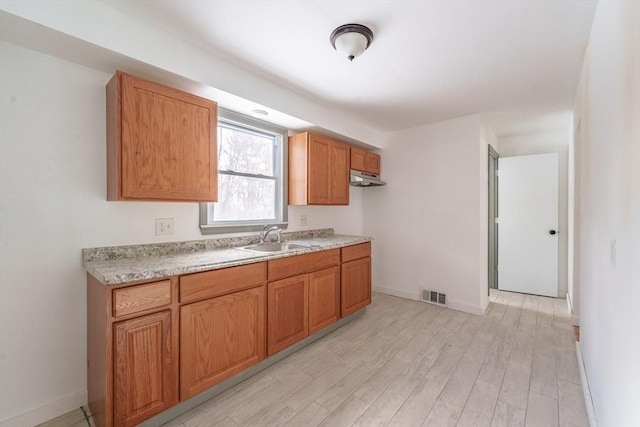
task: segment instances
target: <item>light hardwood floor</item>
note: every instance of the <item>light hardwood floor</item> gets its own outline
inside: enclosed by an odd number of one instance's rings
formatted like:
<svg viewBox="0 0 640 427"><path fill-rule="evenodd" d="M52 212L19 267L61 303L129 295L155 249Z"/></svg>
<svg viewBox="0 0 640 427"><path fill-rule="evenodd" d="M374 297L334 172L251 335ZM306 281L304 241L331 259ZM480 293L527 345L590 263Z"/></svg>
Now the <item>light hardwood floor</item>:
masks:
<svg viewBox="0 0 640 427"><path fill-rule="evenodd" d="M478 316L377 293L364 315L253 377L165 425L171 427L237 426L439 426L588 426L575 348L575 339L564 299L558 299L494 291L486 315Z"/></svg>
<svg viewBox="0 0 640 427"><path fill-rule="evenodd" d="M174 427L227 426L423 426L588 426L575 350L575 340L565 300L495 291L486 315L478 316L376 293L365 315L204 404L165 425Z"/></svg>

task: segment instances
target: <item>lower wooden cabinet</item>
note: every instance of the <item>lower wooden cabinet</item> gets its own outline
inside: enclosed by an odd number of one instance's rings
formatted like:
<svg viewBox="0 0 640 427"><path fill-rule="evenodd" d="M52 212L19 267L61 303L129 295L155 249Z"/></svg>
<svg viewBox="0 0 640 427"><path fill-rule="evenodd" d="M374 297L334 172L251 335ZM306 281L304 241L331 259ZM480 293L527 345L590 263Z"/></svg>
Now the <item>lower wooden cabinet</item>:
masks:
<svg viewBox="0 0 640 427"><path fill-rule="evenodd" d="M326 327L340 319L340 266L335 266L329 268L268 283L268 296L267 300L268 314L268 327L267 340L268 356L285 348Z"/></svg>
<svg viewBox="0 0 640 427"><path fill-rule="evenodd" d="M180 399L184 400L240 372L264 359L265 355L265 293L264 286L255 288L186 305L180 307Z"/></svg>
<svg viewBox="0 0 640 427"><path fill-rule="evenodd" d="M341 280L341 315L343 317L355 312L371 303L371 257L366 257L351 261L342 263Z"/></svg>
<svg viewBox="0 0 640 427"><path fill-rule="evenodd" d="M175 405L178 401L175 384L177 377L177 353L171 331L171 313L169 310L119 322L114 324L114 346L113 350L114 368L114 424L118 426L134 426L146 419Z"/></svg>
<svg viewBox="0 0 640 427"><path fill-rule="evenodd" d="M268 315L267 351L269 356L283 349L308 336L308 308L309 274L304 274L268 283L267 299Z"/></svg>
<svg viewBox="0 0 640 427"><path fill-rule="evenodd" d="M312 334L326 327L340 319L340 268L338 266L314 272L309 274L309 311L308 315L309 329L309 334Z"/></svg>
<svg viewBox="0 0 640 427"><path fill-rule="evenodd" d="M237 374L329 325L369 304L371 300L371 243L350 246L244 265L157 280L106 286L89 274L87 278L87 310L88 402L96 427L133 426Z"/></svg>

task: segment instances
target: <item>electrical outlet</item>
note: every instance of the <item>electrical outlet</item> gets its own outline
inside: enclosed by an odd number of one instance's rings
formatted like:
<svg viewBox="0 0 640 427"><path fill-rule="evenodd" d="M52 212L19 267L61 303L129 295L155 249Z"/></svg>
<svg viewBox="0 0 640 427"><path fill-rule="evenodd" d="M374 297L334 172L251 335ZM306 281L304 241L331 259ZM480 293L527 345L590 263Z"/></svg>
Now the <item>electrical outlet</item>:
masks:
<svg viewBox="0 0 640 427"><path fill-rule="evenodd" d="M300 226L307 226L308 224L308 216L307 214L303 214L301 215L300 216Z"/></svg>
<svg viewBox="0 0 640 427"><path fill-rule="evenodd" d="M155 223L155 232L156 236L165 235L174 235L174 218L156 218Z"/></svg>

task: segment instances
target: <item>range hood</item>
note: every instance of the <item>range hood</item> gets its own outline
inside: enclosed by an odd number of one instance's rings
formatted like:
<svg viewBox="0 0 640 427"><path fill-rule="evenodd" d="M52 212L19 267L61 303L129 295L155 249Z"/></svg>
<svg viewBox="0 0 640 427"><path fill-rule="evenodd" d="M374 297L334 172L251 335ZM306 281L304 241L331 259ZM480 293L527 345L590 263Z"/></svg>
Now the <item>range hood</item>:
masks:
<svg viewBox="0 0 640 427"><path fill-rule="evenodd" d="M351 169L350 174L350 185L359 187L376 186L383 186L387 183L379 179L379 175L359 171Z"/></svg>

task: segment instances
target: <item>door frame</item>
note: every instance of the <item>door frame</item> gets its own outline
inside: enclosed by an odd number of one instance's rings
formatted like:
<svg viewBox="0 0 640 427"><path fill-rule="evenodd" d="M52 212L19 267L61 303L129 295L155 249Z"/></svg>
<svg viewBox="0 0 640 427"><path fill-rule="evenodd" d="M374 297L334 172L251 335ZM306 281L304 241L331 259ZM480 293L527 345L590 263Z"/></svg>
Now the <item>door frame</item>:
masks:
<svg viewBox="0 0 640 427"><path fill-rule="evenodd" d="M488 284L487 293L490 294L490 289L498 289L498 230L499 224L495 221L498 217L498 189L499 181L498 164L499 154L489 143L488 148L488 257L487 261L488 265Z"/></svg>

